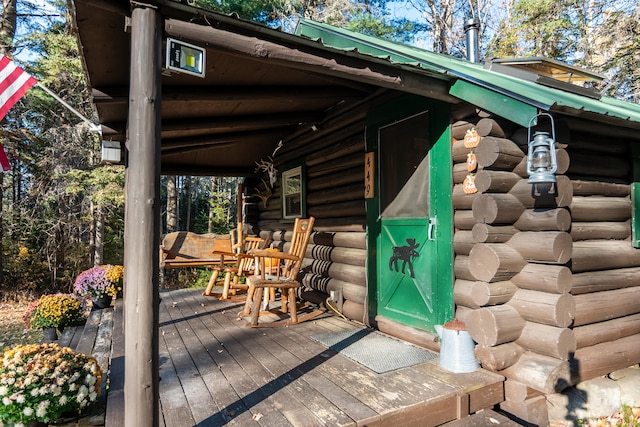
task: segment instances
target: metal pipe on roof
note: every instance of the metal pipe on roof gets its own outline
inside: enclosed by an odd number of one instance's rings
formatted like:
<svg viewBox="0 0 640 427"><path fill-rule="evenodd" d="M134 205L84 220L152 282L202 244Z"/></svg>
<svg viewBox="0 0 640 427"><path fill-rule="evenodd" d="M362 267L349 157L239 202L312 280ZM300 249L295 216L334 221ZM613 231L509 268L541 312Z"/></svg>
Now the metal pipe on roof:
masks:
<svg viewBox="0 0 640 427"><path fill-rule="evenodd" d="M467 60L475 63L479 62L479 33L480 23L477 18L471 18L467 20L464 26L464 30L466 37L466 42Z"/></svg>

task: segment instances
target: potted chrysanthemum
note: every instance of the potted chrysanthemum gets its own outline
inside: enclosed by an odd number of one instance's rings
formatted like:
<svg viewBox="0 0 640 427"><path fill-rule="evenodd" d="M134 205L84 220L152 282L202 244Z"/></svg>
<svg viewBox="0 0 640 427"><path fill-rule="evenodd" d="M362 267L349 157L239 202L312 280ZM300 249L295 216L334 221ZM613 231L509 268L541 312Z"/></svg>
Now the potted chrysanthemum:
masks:
<svg viewBox="0 0 640 427"><path fill-rule="evenodd" d="M84 320L85 306L84 300L73 294L58 293L54 294L45 295L34 301L29 305L23 317L25 324L32 329L43 329L46 340L56 340L59 332L66 326L76 324Z"/></svg>
<svg viewBox="0 0 640 427"><path fill-rule="evenodd" d="M53 344L31 344L6 350L0 357L0 424L11 423L16 427L25 425L33 421L48 423L59 419L64 415L79 414L98 398L102 377L102 372L95 358L75 352L71 349Z"/></svg>
<svg viewBox="0 0 640 427"><path fill-rule="evenodd" d="M118 298L122 297L123 289L124 267L121 265L106 265L106 277L111 283L109 291L110 294L115 294Z"/></svg>
<svg viewBox="0 0 640 427"><path fill-rule="evenodd" d="M118 286L112 282L107 274L112 265L100 265L84 271L78 275L74 284L74 291L78 294L86 298L91 299L95 308L105 308L111 305L113 297L117 294Z"/></svg>

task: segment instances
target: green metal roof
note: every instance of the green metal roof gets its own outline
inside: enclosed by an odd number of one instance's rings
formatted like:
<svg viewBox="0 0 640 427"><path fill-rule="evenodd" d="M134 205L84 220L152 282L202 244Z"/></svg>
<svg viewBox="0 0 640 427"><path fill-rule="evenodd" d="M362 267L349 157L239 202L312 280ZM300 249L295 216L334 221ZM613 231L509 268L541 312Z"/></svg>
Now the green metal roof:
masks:
<svg viewBox="0 0 640 427"><path fill-rule="evenodd" d="M557 112L626 127L640 129L640 105L605 97L596 99L539 84L483 68L482 64L474 63L429 51L424 49L366 35L309 20L301 20L295 34L315 40L328 47L370 55L394 63L416 67L445 75L451 80L450 94L524 126L528 126L531 119L540 111Z"/></svg>

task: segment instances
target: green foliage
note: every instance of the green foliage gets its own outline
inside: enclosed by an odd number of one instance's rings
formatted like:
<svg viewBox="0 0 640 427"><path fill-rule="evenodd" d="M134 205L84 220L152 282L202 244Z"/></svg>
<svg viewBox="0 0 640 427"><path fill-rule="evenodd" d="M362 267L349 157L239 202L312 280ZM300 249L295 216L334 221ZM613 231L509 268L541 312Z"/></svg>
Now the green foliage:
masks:
<svg viewBox="0 0 640 427"><path fill-rule="evenodd" d="M202 8L212 10L226 14L235 14L244 19L251 20L267 24L271 22L274 17L273 12L283 7L283 0L254 0L250 1L236 0L196 0L195 5Z"/></svg>
<svg viewBox="0 0 640 427"><path fill-rule="evenodd" d="M58 176L67 183L65 191L67 195L74 196L81 196L86 197L97 205L101 206L103 210L116 209L124 206L124 193L123 195L125 177L123 168L118 166L104 165L87 170L73 169L66 173Z"/></svg>
<svg viewBox="0 0 640 427"><path fill-rule="evenodd" d="M577 65L603 74L609 78L599 87L604 94L636 103L640 101L640 13L640 7L637 2L626 0L515 0L512 6L510 14L503 19L488 49L488 55L499 57L544 56Z"/></svg>
<svg viewBox="0 0 640 427"><path fill-rule="evenodd" d="M636 5L635 9L608 9L602 18L602 23L598 25L595 31L593 47L594 52L590 58L595 70L604 73L611 78L602 88L603 92L608 95L631 102L640 103L640 5Z"/></svg>
<svg viewBox="0 0 640 427"><path fill-rule="evenodd" d="M198 289L206 287L212 274L211 270L207 268L197 268L194 273L195 276L193 281L189 285L190 288Z"/></svg>
<svg viewBox="0 0 640 427"><path fill-rule="evenodd" d="M197 233L207 233L226 234L237 223L237 190L240 179L233 177L179 177L178 182L179 201L178 226L179 230L190 231ZM164 227L163 232L166 232L166 221L167 193L166 188L167 178L163 177L161 181L161 197L163 209L162 216Z"/></svg>
<svg viewBox="0 0 640 427"><path fill-rule="evenodd" d="M412 20L404 19L396 19L390 20L386 13L378 14L370 12L358 12L352 16L346 28L350 30L369 35L392 40L403 43L410 43L418 32L422 32L427 30L427 26Z"/></svg>
<svg viewBox="0 0 640 427"><path fill-rule="evenodd" d="M363 1L341 0L320 0L316 1L300 0L262 0L249 2L241 0L196 0L196 6L226 14L235 14L239 17L272 26L279 26L288 31L292 31L296 21L302 17L308 18L367 34L399 41L410 41L418 32L426 30L426 25L407 18L390 18L386 8L387 0L367 0Z"/></svg>
<svg viewBox="0 0 640 427"><path fill-rule="evenodd" d="M203 288L207 286L210 277L212 273L210 269L202 267L194 267L190 268L168 269L163 271L161 283L163 289L197 288Z"/></svg>
<svg viewBox="0 0 640 427"><path fill-rule="evenodd" d="M503 31L492 42L492 54L499 56L544 56L556 59L567 60L569 55L575 52L580 29L580 16L577 9L582 0L517 0L514 4L512 13L509 19L509 27L503 27Z"/></svg>

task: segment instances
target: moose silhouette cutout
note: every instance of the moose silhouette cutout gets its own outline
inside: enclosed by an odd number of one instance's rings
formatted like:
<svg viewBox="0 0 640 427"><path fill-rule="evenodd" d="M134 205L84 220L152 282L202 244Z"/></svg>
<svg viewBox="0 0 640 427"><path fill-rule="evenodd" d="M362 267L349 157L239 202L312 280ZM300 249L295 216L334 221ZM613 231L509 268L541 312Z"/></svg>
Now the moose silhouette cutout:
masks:
<svg viewBox="0 0 640 427"><path fill-rule="evenodd" d="M393 254L390 258L389 263L389 270L399 272L398 261L402 261L402 273L405 274L405 268L408 266L411 279L414 278L414 272L412 263L414 258L415 258L420 254L415 250L421 244L415 243L415 239L411 238L407 238L406 241L409 245L405 246L393 246Z"/></svg>

